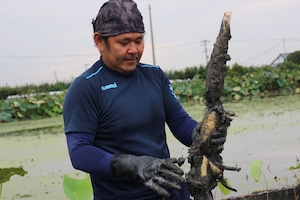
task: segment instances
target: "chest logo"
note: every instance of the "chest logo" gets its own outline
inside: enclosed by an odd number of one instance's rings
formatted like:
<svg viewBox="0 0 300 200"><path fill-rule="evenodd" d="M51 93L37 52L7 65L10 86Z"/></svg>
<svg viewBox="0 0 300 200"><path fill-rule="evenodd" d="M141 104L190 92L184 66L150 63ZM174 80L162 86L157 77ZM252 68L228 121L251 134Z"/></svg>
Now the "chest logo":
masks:
<svg viewBox="0 0 300 200"><path fill-rule="evenodd" d="M101 87L102 92L103 91L111 89L113 89L117 88L117 83L115 82L110 84L102 86Z"/></svg>

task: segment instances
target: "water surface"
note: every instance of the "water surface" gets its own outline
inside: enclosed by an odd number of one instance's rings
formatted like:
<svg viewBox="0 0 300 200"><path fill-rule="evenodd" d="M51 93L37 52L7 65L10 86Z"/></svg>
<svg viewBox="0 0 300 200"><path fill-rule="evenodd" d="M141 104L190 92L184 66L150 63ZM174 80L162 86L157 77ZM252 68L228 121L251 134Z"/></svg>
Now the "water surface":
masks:
<svg viewBox="0 0 300 200"><path fill-rule="evenodd" d="M228 131L228 135L224 150L222 154L224 164L231 166L237 165L242 168L240 172L225 171L224 175L238 191L237 193L233 192L228 196L222 196L218 189L214 191L216 199L227 198L231 196L236 196L253 192L253 191L291 186L297 182L294 173L300 178L300 170L293 171L287 170L291 166L296 166L300 157L300 95L295 96L277 97L244 101L237 103L226 103L225 108L235 111L238 116L234 118ZM249 171L251 162L256 159L263 160L263 173L267 180L262 176L259 182L255 182L251 176ZM172 156L187 156L187 148L179 144L171 146ZM203 114L199 114L198 110L203 110L204 106L186 106L187 111L196 119L200 120ZM173 144L177 143L172 137L168 137ZM190 169L187 163L183 168L187 171Z"/></svg>
<svg viewBox="0 0 300 200"><path fill-rule="evenodd" d="M268 188L278 188L296 183L296 179L292 171L287 169L291 166L296 166L298 158L300 158L300 95L293 96L279 97L260 99L225 104L225 108L233 110L237 113L238 117L234 118L229 129L227 141L225 145L225 149L222 153L224 164L231 165L238 165L243 169L239 172L225 172L225 177L229 179L233 187L237 189L238 193L232 193L227 197L250 193L256 190L262 190ZM0 168L23 166L29 173L23 177L17 176L13 176L10 181L3 184L2 193L2 200L34 199L39 200L50 200L54 199L67 200L63 192L62 177L65 174L80 178L86 174L73 169L69 160L63 128L59 128L56 134L50 134L47 129L37 134L30 133L19 136L10 136L0 137ZM188 148L179 143L167 129L169 145L172 157L187 157L188 153ZM250 165L253 159L259 159L263 161L263 172L267 180L265 183L263 176L258 184L252 179L249 172ZM204 105L184 105L188 113L197 120L201 120L203 115ZM215 190L214 193L217 200L226 197L221 195L219 190ZM187 161L183 167L186 172L190 169ZM300 171L295 171L298 177L300 177Z"/></svg>

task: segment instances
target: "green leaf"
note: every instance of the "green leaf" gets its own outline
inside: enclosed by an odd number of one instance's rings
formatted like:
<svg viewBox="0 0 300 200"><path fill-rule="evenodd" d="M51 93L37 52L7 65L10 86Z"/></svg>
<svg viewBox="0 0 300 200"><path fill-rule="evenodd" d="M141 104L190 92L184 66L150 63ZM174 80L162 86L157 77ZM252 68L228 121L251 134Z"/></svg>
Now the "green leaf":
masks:
<svg viewBox="0 0 300 200"><path fill-rule="evenodd" d="M47 100L47 104L49 107L53 107L55 104L55 103L52 99L47 99L46 102Z"/></svg>
<svg viewBox="0 0 300 200"><path fill-rule="evenodd" d="M22 112L23 110L23 112L27 110L27 107L25 103L21 102L19 107Z"/></svg>
<svg viewBox="0 0 300 200"><path fill-rule="evenodd" d="M300 162L298 165L294 167L295 166L291 166L289 169L289 170L293 170L300 169Z"/></svg>
<svg viewBox="0 0 300 200"><path fill-rule="evenodd" d="M19 102L15 100L14 102L13 100L13 107L19 107L20 103Z"/></svg>
<svg viewBox="0 0 300 200"><path fill-rule="evenodd" d="M47 102L44 101L46 100L38 100L37 99L36 104L38 107Z"/></svg>
<svg viewBox="0 0 300 200"><path fill-rule="evenodd" d="M285 83L283 79L279 79L278 78L277 83L280 87L282 87L286 84Z"/></svg>
<svg viewBox="0 0 300 200"><path fill-rule="evenodd" d="M10 113L4 112L0 112L0 122L1 120L8 121L10 120L12 115Z"/></svg>
<svg viewBox="0 0 300 200"><path fill-rule="evenodd" d="M262 173L262 168L263 162L260 160L253 160L250 167L250 174L255 181L258 182L259 182L260 177Z"/></svg>
<svg viewBox="0 0 300 200"><path fill-rule="evenodd" d="M228 92L232 92L232 88L230 86L224 85L224 90Z"/></svg>
<svg viewBox="0 0 300 200"><path fill-rule="evenodd" d="M30 104L27 104L27 108L29 109L33 109L37 108L37 105L32 103L28 103Z"/></svg>
<svg viewBox="0 0 300 200"><path fill-rule="evenodd" d="M53 109L54 112L57 113L62 113L62 109L60 107L56 106L54 106Z"/></svg>
<svg viewBox="0 0 300 200"><path fill-rule="evenodd" d="M20 112L15 113L17 114L18 118L22 118L23 116L24 115Z"/></svg>
<svg viewBox="0 0 300 200"><path fill-rule="evenodd" d="M23 167L13 168L13 167L11 168L4 168L0 169L0 184L1 184L10 180L11 176L16 175L24 176L28 172L24 170Z"/></svg>
<svg viewBox="0 0 300 200"><path fill-rule="evenodd" d="M231 190L227 189L222 183L218 182L217 185L218 183L218 187L224 195L229 195L231 192ZM227 178L225 178L225 180L227 184L227 185L231 187L231 184Z"/></svg>
<svg viewBox="0 0 300 200"><path fill-rule="evenodd" d="M250 93L255 96L256 94L257 96L260 92L258 89L256 90L252 90Z"/></svg>
<svg viewBox="0 0 300 200"><path fill-rule="evenodd" d="M241 89L241 87L239 86L237 86L232 89L234 92L239 92Z"/></svg>
<svg viewBox="0 0 300 200"><path fill-rule="evenodd" d="M64 175L63 180L63 186L65 195L71 200L87 200L91 199L93 192L91 184L89 177L87 177L83 179L76 179L71 177L67 175Z"/></svg>

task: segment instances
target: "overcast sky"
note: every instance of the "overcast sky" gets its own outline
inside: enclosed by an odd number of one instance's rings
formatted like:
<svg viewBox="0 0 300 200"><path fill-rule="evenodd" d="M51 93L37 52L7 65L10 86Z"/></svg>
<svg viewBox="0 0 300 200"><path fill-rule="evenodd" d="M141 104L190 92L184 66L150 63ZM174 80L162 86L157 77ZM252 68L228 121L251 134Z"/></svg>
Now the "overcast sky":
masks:
<svg viewBox="0 0 300 200"><path fill-rule="evenodd" d="M219 31L223 14L227 11L232 11L231 26L232 38L229 43L229 53L232 58L228 65L236 63L246 66L258 66L269 64L281 53L289 53L300 49L300 0L136 0L138 7L143 15L146 32L145 41L145 50L141 61L153 65L149 13L149 4L151 9L156 62L164 71L177 70L193 66L206 65L206 55L210 56L215 41ZM1 0L0 7L0 86L7 85L13 86L34 83L52 82L57 80L62 81L68 81L77 76L99 59L99 54L93 43L91 21L97 14L100 7L106 1L98 0L91 0L87 1L79 0ZM205 54L205 43L207 50Z"/></svg>

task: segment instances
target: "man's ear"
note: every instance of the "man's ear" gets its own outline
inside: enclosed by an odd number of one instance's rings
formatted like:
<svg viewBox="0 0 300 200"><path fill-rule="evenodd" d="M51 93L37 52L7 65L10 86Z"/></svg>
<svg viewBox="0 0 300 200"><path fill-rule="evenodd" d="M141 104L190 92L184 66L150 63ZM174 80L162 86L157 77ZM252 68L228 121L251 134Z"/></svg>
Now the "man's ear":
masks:
<svg viewBox="0 0 300 200"><path fill-rule="evenodd" d="M93 36L94 37L94 41L95 45L99 50L101 52L104 48L104 41L101 35L97 32L95 32Z"/></svg>
<svg viewBox="0 0 300 200"><path fill-rule="evenodd" d="M96 46L101 45L102 42L103 44L103 39L99 33L97 32L95 32L93 36L94 38L94 42Z"/></svg>

